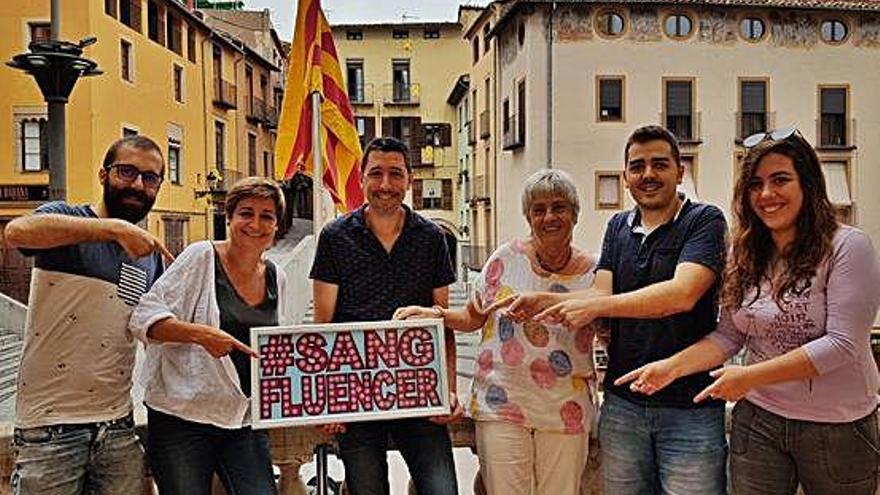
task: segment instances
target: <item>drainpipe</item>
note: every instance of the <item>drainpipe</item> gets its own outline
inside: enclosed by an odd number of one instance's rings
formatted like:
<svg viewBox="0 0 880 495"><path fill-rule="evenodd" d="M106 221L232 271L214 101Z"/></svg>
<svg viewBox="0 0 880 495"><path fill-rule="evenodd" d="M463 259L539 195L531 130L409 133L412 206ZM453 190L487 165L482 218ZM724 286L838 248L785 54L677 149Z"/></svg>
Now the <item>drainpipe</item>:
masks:
<svg viewBox="0 0 880 495"><path fill-rule="evenodd" d="M212 132L214 127L214 120L208 113L208 91L206 77L207 67L205 46L212 41L210 35L202 41L201 62L202 69L203 109L203 149L205 154L203 162L203 169L205 181L205 187L207 187L207 179L209 172L209 158L208 154L209 132ZM204 212L206 216L204 221L205 239L210 239L213 237L209 229L209 225L213 222L213 206L209 201Z"/></svg>
<svg viewBox="0 0 880 495"><path fill-rule="evenodd" d="M554 26L553 21L556 8L556 2L552 2L548 15L547 28L547 119L546 123L547 135L547 169L553 168L553 141L554 137L553 132L554 111L553 100L554 77L553 68L554 70L553 47L554 39L553 30Z"/></svg>

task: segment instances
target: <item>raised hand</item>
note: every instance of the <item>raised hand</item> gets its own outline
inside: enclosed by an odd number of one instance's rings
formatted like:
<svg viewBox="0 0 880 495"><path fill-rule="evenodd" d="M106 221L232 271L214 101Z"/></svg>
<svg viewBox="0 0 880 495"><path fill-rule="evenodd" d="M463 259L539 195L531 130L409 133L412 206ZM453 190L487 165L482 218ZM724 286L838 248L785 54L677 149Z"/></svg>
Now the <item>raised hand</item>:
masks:
<svg viewBox="0 0 880 495"><path fill-rule="evenodd" d="M615 380L614 385L620 386L631 382L630 386L630 390L647 395L651 395L665 387L672 382L678 377L669 359L663 359L648 364L629 372Z"/></svg>
<svg viewBox="0 0 880 495"><path fill-rule="evenodd" d="M154 252L159 252L167 262L173 261L174 257L159 239L149 232L139 227L124 220L116 219L109 219L108 221L112 222L112 230L114 239L126 252L132 258L140 258Z"/></svg>

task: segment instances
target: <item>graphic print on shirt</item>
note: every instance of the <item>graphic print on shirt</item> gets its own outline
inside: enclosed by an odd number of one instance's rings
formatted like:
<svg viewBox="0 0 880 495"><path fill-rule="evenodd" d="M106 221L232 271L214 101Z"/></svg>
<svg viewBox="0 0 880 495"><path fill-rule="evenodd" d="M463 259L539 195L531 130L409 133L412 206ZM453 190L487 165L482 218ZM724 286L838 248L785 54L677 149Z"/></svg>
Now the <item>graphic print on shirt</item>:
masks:
<svg viewBox="0 0 880 495"><path fill-rule="evenodd" d="M147 289L147 275L145 271L133 265L123 262L120 268L119 280L117 286L117 295L129 306L135 306Z"/></svg>

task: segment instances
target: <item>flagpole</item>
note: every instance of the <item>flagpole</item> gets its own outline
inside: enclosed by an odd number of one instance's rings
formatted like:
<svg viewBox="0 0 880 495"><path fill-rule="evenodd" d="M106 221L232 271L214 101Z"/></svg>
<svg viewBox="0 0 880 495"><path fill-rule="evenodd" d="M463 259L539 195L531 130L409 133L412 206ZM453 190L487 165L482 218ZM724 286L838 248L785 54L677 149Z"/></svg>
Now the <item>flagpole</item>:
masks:
<svg viewBox="0 0 880 495"><path fill-rule="evenodd" d="M321 94L317 91L311 92L312 116L311 128L312 144L313 168L313 231L317 239L324 224L323 191L323 150L321 136Z"/></svg>

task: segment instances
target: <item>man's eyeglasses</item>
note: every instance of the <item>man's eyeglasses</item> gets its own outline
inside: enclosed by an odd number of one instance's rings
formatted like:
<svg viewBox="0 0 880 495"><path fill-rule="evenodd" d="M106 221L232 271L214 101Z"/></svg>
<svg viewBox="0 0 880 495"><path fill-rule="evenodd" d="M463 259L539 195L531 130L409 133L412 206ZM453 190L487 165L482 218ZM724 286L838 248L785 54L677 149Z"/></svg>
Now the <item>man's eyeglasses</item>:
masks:
<svg viewBox="0 0 880 495"><path fill-rule="evenodd" d="M163 181L164 177L151 171L143 172L133 165L122 163L115 163L105 167L105 170L109 170L115 167L118 177L122 180L129 183L134 182L139 175L145 188L158 188Z"/></svg>
<svg viewBox="0 0 880 495"><path fill-rule="evenodd" d="M793 126L783 128L765 132L761 132L753 134L743 139L742 143L744 147L749 148L753 147L762 142L768 139L775 141L781 141L795 134L801 135L799 130Z"/></svg>

